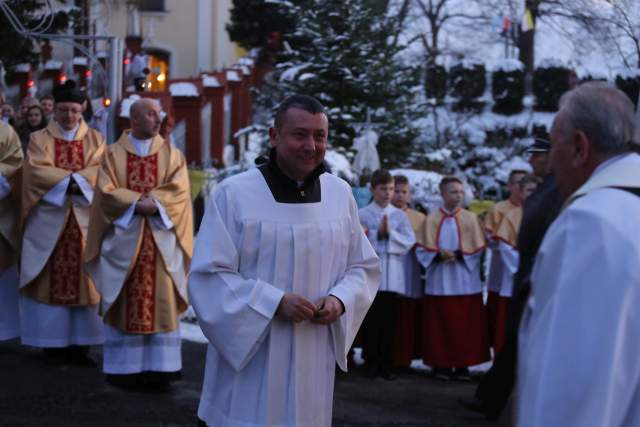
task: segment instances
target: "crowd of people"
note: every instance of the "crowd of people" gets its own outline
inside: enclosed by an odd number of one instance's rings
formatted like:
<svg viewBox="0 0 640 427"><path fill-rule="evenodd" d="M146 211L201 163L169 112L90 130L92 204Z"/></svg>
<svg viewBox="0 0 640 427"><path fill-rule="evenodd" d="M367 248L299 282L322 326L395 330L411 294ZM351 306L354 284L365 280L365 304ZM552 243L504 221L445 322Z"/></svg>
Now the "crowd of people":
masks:
<svg viewBox="0 0 640 427"><path fill-rule="evenodd" d="M0 129L0 341L20 337L23 344L41 349L53 362L96 366L88 348L103 345L103 370L109 383L122 388L168 389L181 372L180 316L191 303L209 345L198 416L201 426L331 426L335 369L348 370L354 342L362 347L366 376L394 380L394 370L421 358L439 380L470 380L469 366L495 361L466 407L496 418L506 407L513 407L517 426L623 426L640 424L638 351L640 322L637 315L640 244L634 233L640 225L640 160L635 139L634 108L625 94L603 82L581 84L563 96L548 141L539 139L528 149L533 173L513 169L508 180L509 197L480 216L465 208L464 177L445 176L440 183L441 206L425 214L411 208L411 188L408 178L377 169L370 178L371 200L359 209L349 184L327 172L324 161L330 127L324 107L312 97L297 94L281 102L269 132L271 153L262 165L223 180L211 195L195 244L190 186L185 158L161 133L161 106L152 99L139 99L130 108L130 128L111 144L83 119L87 96L71 83L54 87L51 119L44 108L29 101L21 105L19 133L3 119ZM488 265L487 281L482 280L483 265Z"/></svg>

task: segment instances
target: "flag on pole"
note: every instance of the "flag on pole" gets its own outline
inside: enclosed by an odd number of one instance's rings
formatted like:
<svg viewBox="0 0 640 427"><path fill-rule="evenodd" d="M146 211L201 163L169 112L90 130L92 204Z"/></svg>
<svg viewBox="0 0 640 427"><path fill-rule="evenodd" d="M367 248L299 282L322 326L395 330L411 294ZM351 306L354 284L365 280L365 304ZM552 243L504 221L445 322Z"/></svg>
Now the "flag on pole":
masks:
<svg viewBox="0 0 640 427"><path fill-rule="evenodd" d="M527 8L522 19L521 28L522 28L522 32L526 32L534 29L534 23L532 15L530 10Z"/></svg>

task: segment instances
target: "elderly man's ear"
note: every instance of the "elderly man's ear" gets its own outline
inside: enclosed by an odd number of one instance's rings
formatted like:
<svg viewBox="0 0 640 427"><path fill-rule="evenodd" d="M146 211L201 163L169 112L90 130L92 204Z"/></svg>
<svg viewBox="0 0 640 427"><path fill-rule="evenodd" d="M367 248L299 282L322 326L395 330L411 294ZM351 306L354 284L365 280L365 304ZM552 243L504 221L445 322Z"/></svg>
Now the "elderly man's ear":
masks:
<svg viewBox="0 0 640 427"><path fill-rule="evenodd" d="M592 149L589 141L586 135L582 130L576 130L573 139L574 150L573 163L573 167L579 167L583 165L590 160L588 159L592 153Z"/></svg>

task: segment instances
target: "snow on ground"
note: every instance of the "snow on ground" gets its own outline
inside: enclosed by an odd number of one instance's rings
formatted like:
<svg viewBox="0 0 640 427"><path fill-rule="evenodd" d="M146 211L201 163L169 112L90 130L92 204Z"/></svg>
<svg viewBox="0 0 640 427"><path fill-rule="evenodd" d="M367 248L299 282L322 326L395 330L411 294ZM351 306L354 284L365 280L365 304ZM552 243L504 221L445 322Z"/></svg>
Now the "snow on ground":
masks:
<svg viewBox="0 0 640 427"><path fill-rule="evenodd" d="M352 172L351 164L345 155L340 153L335 150L327 150L325 154L325 160L329 165L333 174L342 178L346 180L351 183L355 182L356 177L353 171Z"/></svg>

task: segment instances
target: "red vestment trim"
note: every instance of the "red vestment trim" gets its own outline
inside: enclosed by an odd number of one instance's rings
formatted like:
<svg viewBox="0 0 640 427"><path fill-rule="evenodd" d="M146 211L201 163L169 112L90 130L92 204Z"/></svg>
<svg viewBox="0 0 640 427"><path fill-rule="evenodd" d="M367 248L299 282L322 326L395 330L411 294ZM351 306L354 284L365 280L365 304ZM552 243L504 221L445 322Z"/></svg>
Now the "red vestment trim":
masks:
<svg viewBox="0 0 640 427"><path fill-rule="evenodd" d="M51 259L50 292L50 300L52 304L56 304L65 305L78 303L81 280L82 264L82 236L80 227L71 208L67 222L53 252Z"/></svg>
<svg viewBox="0 0 640 427"><path fill-rule="evenodd" d="M126 295L126 328L128 332L136 332L141 333L154 331L155 313L156 271L156 261L157 251L152 233L147 223L145 222L140 250L134 268L125 285ZM157 155L142 157L127 153L127 188L144 194L148 193L157 186Z"/></svg>
<svg viewBox="0 0 640 427"><path fill-rule="evenodd" d="M80 228L72 209L51 258L50 293L51 304L78 304L82 267L82 236ZM55 138L55 157L55 167L75 172L84 168L83 140L67 141Z"/></svg>
<svg viewBox="0 0 640 427"><path fill-rule="evenodd" d="M84 146L82 140L67 141L59 139L55 139L55 167L75 172L84 168Z"/></svg>

